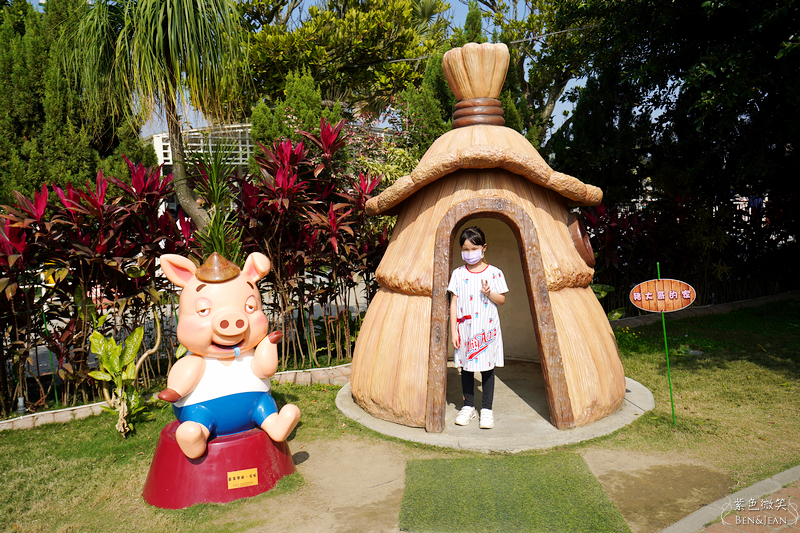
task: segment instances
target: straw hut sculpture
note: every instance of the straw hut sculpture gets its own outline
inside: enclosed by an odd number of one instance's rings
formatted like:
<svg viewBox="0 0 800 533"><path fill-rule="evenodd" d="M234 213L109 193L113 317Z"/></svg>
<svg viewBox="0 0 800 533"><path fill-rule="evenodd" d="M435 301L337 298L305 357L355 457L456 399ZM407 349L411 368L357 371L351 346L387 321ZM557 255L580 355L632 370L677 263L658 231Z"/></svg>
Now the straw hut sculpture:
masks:
<svg viewBox="0 0 800 533"><path fill-rule="evenodd" d="M510 299L527 300L544 379L551 421L559 429L580 426L609 415L620 406L625 394L625 381L618 350L609 322L589 285L593 276L594 257L580 220L569 214L569 206L596 205L602 200L602 190L551 169L525 137L505 126L499 97L510 58L505 44L469 44L444 54L444 71L449 85L458 100L451 131L437 139L411 174L403 177L367 203L368 215L393 214L399 215L388 247L375 275L381 287L368 308L356 345L352 365L351 390L355 402L371 416L439 433L444 429L449 325L447 287L452 268L451 257L457 230L466 221L477 218L499 219L509 227L516 238L525 290L512 287ZM504 327L505 338L516 334Z"/></svg>

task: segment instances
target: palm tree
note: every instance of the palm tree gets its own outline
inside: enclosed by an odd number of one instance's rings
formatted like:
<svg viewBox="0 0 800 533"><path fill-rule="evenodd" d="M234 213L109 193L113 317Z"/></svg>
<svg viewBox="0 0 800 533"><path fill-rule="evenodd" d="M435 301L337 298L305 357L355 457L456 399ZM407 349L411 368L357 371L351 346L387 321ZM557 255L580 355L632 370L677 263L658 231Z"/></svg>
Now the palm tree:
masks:
<svg viewBox="0 0 800 533"><path fill-rule="evenodd" d="M186 108L190 104L207 114L221 116L224 108L236 100L238 83L247 58L239 32L239 17L233 0L96 0L88 5L75 31L67 32L71 45L67 65L82 85L84 101L97 124L103 124L109 115L141 125L157 108L163 109L166 117L172 154L174 185L179 202L201 231L209 220L208 213L196 203L194 194L186 180L185 158L178 106L179 100Z"/></svg>

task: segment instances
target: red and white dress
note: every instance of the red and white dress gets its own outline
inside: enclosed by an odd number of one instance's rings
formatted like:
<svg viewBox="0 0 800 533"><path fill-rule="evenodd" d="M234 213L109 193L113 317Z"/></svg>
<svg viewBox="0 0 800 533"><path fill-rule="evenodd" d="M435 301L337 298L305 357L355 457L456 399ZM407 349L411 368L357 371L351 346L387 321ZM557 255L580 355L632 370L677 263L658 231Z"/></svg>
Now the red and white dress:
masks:
<svg viewBox="0 0 800 533"><path fill-rule="evenodd" d="M485 371L504 364L502 337L497 306L481 291L482 281L488 281L491 292L502 294L509 291L502 270L488 264L481 272L471 272L464 265L454 270L447 289L457 297L456 316L458 332L460 337L460 347L454 351L454 361L456 366L472 372Z"/></svg>

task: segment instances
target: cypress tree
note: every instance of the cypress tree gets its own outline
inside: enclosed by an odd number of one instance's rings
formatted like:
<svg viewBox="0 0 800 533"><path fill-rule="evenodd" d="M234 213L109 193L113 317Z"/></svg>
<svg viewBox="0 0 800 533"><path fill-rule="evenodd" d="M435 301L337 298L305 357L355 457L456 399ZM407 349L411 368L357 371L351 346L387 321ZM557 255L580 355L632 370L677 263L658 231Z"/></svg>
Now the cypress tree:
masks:
<svg viewBox="0 0 800 533"><path fill-rule="evenodd" d="M105 124L88 124L79 95L80 81L65 77L63 66L63 42L60 38L65 32L74 31L76 18L86 7L85 0L52 0L46 4L44 13L37 12L26 0L13 0L5 7L0 9L0 131L0 204L14 203L12 191L16 190L30 197L44 183L54 183L63 187L66 183L81 184L93 179L100 167L121 178L128 178L128 170L122 159L123 152L134 161L153 166L157 160L152 147L145 145L130 128L114 129Z"/></svg>

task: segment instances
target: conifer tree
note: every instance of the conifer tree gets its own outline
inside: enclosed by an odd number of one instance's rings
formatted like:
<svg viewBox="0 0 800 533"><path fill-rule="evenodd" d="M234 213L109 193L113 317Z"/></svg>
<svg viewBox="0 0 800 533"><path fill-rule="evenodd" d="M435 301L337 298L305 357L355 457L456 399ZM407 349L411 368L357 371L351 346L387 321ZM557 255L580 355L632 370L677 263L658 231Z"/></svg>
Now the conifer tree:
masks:
<svg viewBox="0 0 800 533"><path fill-rule="evenodd" d="M99 167L113 169L114 175L123 178L128 176L127 165L123 164L122 153L149 166L156 163L155 152L138 139L136 130L111 128L110 121L102 125L103 135L94 138L87 130L87 117L77 89L81 80L71 80L65 76L62 63L63 51L59 35L73 28L76 17L87 5L81 0L50 0L41 14L24 0L14 0L1 10L0 29L0 204L14 203L12 191L16 190L29 196L44 183L54 183L63 187L68 183L81 184L94 179Z"/></svg>
<svg viewBox="0 0 800 533"><path fill-rule="evenodd" d="M251 118L251 139L270 147L274 141L281 139L289 139L296 143L304 139L296 130L319 133L320 121L323 116L330 124L336 124L342 117L343 112L338 102L331 109L323 105L320 89L308 71L293 71L287 75L284 93L286 98L280 98L273 107L263 102L259 103L253 110ZM250 165L255 169L255 162Z"/></svg>

